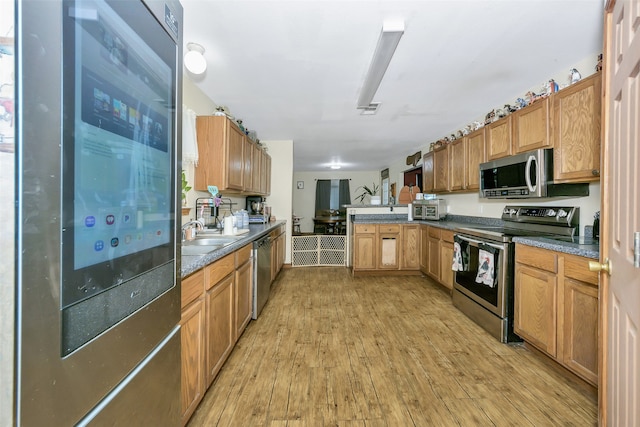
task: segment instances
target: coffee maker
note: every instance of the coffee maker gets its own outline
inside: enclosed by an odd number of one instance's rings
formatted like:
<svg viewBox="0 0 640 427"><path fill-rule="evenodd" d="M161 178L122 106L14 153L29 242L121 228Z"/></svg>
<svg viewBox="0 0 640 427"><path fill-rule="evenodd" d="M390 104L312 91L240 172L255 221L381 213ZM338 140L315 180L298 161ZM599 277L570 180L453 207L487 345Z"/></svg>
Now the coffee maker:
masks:
<svg viewBox="0 0 640 427"><path fill-rule="evenodd" d="M249 223L264 223L269 222L264 214L264 198L261 196L247 196L246 199L246 209L249 215Z"/></svg>

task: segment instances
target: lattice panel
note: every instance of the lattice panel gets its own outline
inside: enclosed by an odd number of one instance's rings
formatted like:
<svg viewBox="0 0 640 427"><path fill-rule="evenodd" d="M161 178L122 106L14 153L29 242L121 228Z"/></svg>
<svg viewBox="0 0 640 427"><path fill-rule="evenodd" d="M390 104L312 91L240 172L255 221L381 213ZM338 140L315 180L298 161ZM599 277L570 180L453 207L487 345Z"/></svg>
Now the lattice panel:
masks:
<svg viewBox="0 0 640 427"><path fill-rule="evenodd" d="M315 235L311 236L292 236L292 267L311 266L337 266L346 264L346 256L345 252L346 246L346 236Z"/></svg>

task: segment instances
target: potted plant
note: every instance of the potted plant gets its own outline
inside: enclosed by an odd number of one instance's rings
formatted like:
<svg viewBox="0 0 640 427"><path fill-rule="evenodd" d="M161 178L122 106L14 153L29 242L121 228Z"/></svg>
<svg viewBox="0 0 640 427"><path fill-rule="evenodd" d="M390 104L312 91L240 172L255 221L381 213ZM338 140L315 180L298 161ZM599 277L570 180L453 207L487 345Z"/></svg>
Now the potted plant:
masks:
<svg viewBox="0 0 640 427"><path fill-rule="evenodd" d="M182 206L186 208L187 202L187 193L192 187L188 185L188 181L187 181L185 172L186 171L182 170L181 179L182 199Z"/></svg>
<svg viewBox="0 0 640 427"><path fill-rule="evenodd" d="M370 203L373 205L380 204L380 198L377 194L379 190L379 186L374 182L370 188L366 185L361 186L356 190L361 189L363 191L354 198L360 202L360 203L364 203L365 198L368 196L370 197Z"/></svg>

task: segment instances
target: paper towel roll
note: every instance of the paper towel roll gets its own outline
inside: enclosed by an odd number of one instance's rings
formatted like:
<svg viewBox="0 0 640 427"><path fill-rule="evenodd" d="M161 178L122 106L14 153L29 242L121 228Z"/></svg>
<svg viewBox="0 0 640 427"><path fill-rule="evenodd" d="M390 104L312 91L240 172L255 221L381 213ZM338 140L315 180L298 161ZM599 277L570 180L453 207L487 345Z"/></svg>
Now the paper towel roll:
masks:
<svg viewBox="0 0 640 427"><path fill-rule="evenodd" d="M224 218L224 229L223 231L225 235L233 235L233 219L235 219L231 216L228 216Z"/></svg>

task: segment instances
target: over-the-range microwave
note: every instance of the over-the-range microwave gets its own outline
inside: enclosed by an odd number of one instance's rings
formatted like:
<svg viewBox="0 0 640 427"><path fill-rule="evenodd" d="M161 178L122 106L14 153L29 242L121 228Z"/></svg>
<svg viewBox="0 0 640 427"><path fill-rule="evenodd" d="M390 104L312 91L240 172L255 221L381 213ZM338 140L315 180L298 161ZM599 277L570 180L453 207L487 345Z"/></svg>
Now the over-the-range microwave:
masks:
<svg viewBox="0 0 640 427"><path fill-rule="evenodd" d="M553 149L539 149L480 164L480 198L534 198L557 197L572 197L589 196L588 183L568 184L553 184Z"/></svg>

